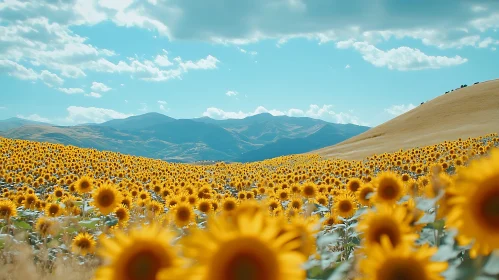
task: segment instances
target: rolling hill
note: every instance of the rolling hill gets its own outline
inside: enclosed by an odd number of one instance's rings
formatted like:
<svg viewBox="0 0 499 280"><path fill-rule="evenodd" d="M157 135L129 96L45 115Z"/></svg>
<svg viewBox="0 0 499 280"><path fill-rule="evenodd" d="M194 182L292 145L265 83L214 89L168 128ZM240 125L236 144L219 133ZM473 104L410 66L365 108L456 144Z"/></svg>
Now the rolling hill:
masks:
<svg viewBox="0 0 499 280"><path fill-rule="evenodd" d="M338 144L310 152L329 158L337 157L338 158L359 160L376 153L376 154L435 144L447 140L454 140L461 138L476 137L490 133L499 132L499 80L491 80L456 90L440 96L419 106L412 110L389 121Z"/></svg>
<svg viewBox="0 0 499 280"><path fill-rule="evenodd" d="M324 121L308 118L276 117L269 114L260 114L243 119L227 120L216 120L208 118L188 119L176 119L157 113L147 113L147 114L121 119L112 120L104 123L73 126L53 126L46 124L32 124L20 125L17 120L11 124L6 120L3 126L12 128L0 133L4 137L65 144L88 148L113 151L134 155L161 159L179 162L192 162L202 160L215 160L234 161L240 158L246 160L258 160L291 153L301 153L336 143L365 131L369 128L353 125L332 124ZM293 144L286 144L290 140L296 140ZM245 154L257 150L256 154Z"/></svg>
<svg viewBox="0 0 499 280"><path fill-rule="evenodd" d="M315 149L343 141L365 131L364 127L352 125L339 128L336 127L332 124L327 124L316 132L306 137L298 138L283 138L262 147L258 149L247 152L238 157L235 161L242 162L260 161L269 158L283 156L283 155L298 154L306 152L311 149Z"/></svg>
<svg viewBox="0 0 499 280"><path fill-rule="evenodd" d="M0 120L0 132L5 131L12 129L17 128L28 125L50 126L51 126L51 124L23 119L14 117L15 118L11 118L4 120Z"/></svg>

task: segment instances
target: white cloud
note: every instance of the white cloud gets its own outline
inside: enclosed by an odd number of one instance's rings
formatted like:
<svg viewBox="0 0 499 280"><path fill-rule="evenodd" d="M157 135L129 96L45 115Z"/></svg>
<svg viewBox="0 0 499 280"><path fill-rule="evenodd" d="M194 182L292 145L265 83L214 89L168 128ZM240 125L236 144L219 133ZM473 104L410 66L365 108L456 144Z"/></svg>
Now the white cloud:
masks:
<svg viewBox="0 0 499 280"><path fill-rule="evenodd" d="M4 106L0 106L0 110L4 110L8 108Z"/></svg>
<svg viewBox="0 0 499 280"><path fill-rule="evenodd" d="M190 60L182 63L181 59L177 59L178 62L179 60L179 66L186 71L190 69L216 69L217 67L217 63L221 62L216 58L214 56L208 55L207 57L203 59L199 59L198 61L194 62Z"/></svg>
<svg viewBox="0 0 499 280"><path fill-rule="evenodd" d="M106 85L102 83L97 82L93 82L91 88L91 89L95 91L106 92L111 90L113 88L111 88Z"/></svg>
<svg viewBox="0 0 499 280"><path fill-rule="evenodd" d="M0 60L0 72L7 72L9 76L13 76L22 80L36 80L40 77L39 76L33 69L24 67L24 66L12 61L8 60Z"/></svg>
<svg viewBox="0 0 499 280"><path fill-rule="evenodd" d="M307 117L319 119L336 123L343 123L341 124L350 123L360 125L368 125L365 123L360 121L358 117L354 116L351 112L346 113L344 112L336 112L332 110L333 106L331 105L324 105L321 107L315 104L311 104L307 110L293 108L283 111L274 109L270 110L262 106L257 107L253 112L233 111L227 111L214 107L210 107L201 115L216 119L240 119L263 113L269 113L275 116L282 116L284 115L294 117Z"/></svg>
<svg viewBox="0 0 499 280"><path fill-rule="evenodd" d="M351 67L348 63L345 67L345 69L347 69L351 68Z"/></svg>
<svg viewBox="0 0 499 280"><path fill-rule="evenodd" d="M101 98L102 96L101 94L94 92L90 92L89 94L85 94L86 97Z"/></svg>
<svg viewBox="0 0 499 280"><path fill-rule="evenodd" d="M156 102L160 105L159 106L160 110L165 112L169 111L169 108L165 107L167 106L167 102L162 100L160 100Z"/></svg>
<svg viewBox="0 0 499 280"><path fill-rule="evenodd" d="M417 107L411 103L412 104L404 105L394 105L389 108L386 108L385 111L386 112L394 116L398 116L407 112Z"/></svg>
<svg viewBox="0 0 499 280"><path fill-rule="evenodd" d="M29 120L37 122L41 122L48 123L51 121L49 119L45 118L42 117L37 114L31 114L33 115L25 116L21 115L17 115L18 118Z"/></svg>
<svg viewBox="0 0 499 280"><path fill-rule="evenodd" d="M64 93L69 94L74 94L83 93L84 91L83 89L79 88L59 88L56 90L58 90Z"/></svg>
<svg viewBox="0 0 499 280"><path fill-rule="evenodd" d="M23 80L40 80L50 87L63 84L64 80L57 75L47 70L42 70L40 74L30 68L26 68L26 67L16 62L9 60L0 60L0 72L5 72L9 75L17 78Z"/></svg>
<svg viewBox="0 0 499 280"><path fill-rule="evenodd" d="M56 85L62 85L64 82L64 80L60 78L57 74L51 73L51 72L47 70L43 70L39 76L39 79L43 81L47 86L52 87Z"/></svg>
<svg viewBox="0 0 499 280"><path fill-rule="evenodd" d="M237 47L241 53L248 54L252 56L256 56L258 53L259 52L253 51L248 51L245 49L238 47Z"/></svg>
<svg viewBox="0 0 499 280"><path fill-rule="evenodd" d="M230 97L233 96L235 96L239 94L237 91L232 91L230 90L225 93L225 94Z"/></svg>
<svg viewBox="0 0 499 280"><path fill-rule="evenodd" d="M121 113L111 109L100 108L92 107L87 107L71 106L67 108L68 115L63 121L70 124L95 123L101 123L113 119L121 119L126 118L132 116L132 114Z"/></svg>
<svg viewBox="0 0 499 280"><path fill-rule="evenodd" d="M406 47L401 47L384 51L377 48L376 47L365 42L355 42L352 46L362 54L364 60L372 64L377 67L386 67L392 70L399 70L403 71L412 70L435 69L463 64L468 60L457 55L453 57L439 56L429 56L417 49Z"/></svg>
<svg viewBox="0 0 499 280"><path fill-rule="evenodd" d="M154 61L158 66L167 67L173 65L173 63L169 60L167 55L157 55Z"/></svg>
<svg viewBox="0 0 499 280"><path fill-rule="evenodd" d="M99 0L98 3L101 6L109 9L113 9L119 11L123 11L133 3L133 0Z"/></svg>

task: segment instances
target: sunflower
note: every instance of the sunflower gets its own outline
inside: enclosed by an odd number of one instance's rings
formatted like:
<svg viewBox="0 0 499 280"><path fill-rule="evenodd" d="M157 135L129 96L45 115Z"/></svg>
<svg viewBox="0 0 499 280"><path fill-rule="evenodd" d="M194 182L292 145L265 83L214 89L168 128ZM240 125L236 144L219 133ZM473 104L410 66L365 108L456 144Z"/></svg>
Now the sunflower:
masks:
<svg viewBox="0 0 499 280"><path fill-rule="evenodd" d="M31 194L27 194L25 197L24 204L25 209L29 209L33 210L35 207L38 200L38 198L36 194L32 193Z"/></svg>
<svg viewBox="0 0 499 280"><path fill-rule="evenodd" d="M381 280L397 280L401 279L418 280L443 280L441 273L445 271L448 266L448 262L432 262L430 258L435 254L439 248L431 247L427 244L423 245L416 250L411 250L411 246L399 246L393 247L387 236L383 236L380 244L374 245L369 251L366 258L361 259L359 265L360 271L363 276L358 279Z"/></svg>
<svg viewBox="0 0 499 280"><path fill-rule="evenodd" d="M102 247L98 250L98 254L107 261L107 265L98 268L95 275L95 280L118 280L125 279L132 280L136 279L155 280L161 271L169 272L173 272L182 265L181 259L177 258L175 249L171 244L174 237L171 233L154 225L150 225L139 229L134 229L127 233L117 231L114 239L103 239L101 242Z"/></svg>
<svg viewBox="0 0 499 280"><path fill-rule="evenodd" d="M315 200L316 203L326 207L330 206L329 205L329 200L328 196L324 195L320 194L322 195L318 195Z"/></svg>
<svg viewBox="0 0 499 280"><path fill-rule="evenodd" d="M200 199L197 203L197 207L196 207L200 212L205 213L209 213L213 210L212 201L207 199Z"/></svg>
<svg viewBox="0 0 499 280"><path fill-rule="evenodd" d="M347 186L347 190L348 190L353 193L357 192L362 186L362 181L360 179L356 178L352 178L348 181Z"/></svg>
<svg viewBox="0 0 499 280"><path fill-rule="evenodd" d="M95 241L93 236L85 232L86 233L80 233L73 239L72 244L72 251L77 254L79 254L85 256L86 254L93 253L95 247L96 241Z"/></svg>
<svg viewBox="0 0 499 280"><path fill-rule="evenodd" d="M364 206L370 206L372 205L371 196L373 195L374 191L374 189L372 185L370 184L364 184L356 192L359 203Z"/></svg>
<svg viewBox="0 0 499 280"><path fill-rule="evenodd" d="M232 197L226 197L222 202L222 209L225 213L229 213L235 210L238 204L238 200Z"/></svg>
<svg viewBox="0 0 499 280"><path fill-rule="evenodd" d="M82 176L75 184L75 188L78 193L82 194L91 192L93 187L93 179L87 176Z"/></svg>
<svg viewBox="0 0 499 280"><path fill-rule="evenodd" d="M39 217L35 225L35 229L42 237L46 237L49 235L53 235L56 233L55 228L55 221L47 217L41 216L43 217Z"/></svg>
<svg viewBox="0 0 499 280"><path fill-rule="evenodd" d="M307 198L314 198L316 195L318 191L317 190L317 185L311 182L306 182L308 183L303 184L302 189L302 195Z"/></svg>
<svg viewBox="0 0 499 280"><path fill-rule="evenodd" d="M395 204L404 194L404 187L402 181L396 173L390 172L383 172L378 175L374 181L374 186L376 190L376 193L374 197L375 201L380 203Z"/></svg>
<svg viewBox="0 0 499 280"><path fill-rule="evenodd" d="M324 215L323 226L333 226L333 225L341 223L341 222L338 218L338 216L333 214L332 212L329 212Z"/></svg>
<svg viewBox="0 0 499 280"><path fill-rule="evenodd" d="M55 187L53 191L53 195L57 198L61 198L64 194L64 190L60 187L58 186L56 187Z"/></svg>
<svg viewBox="0 0 499 280"><path fill-rule="evenodd" d="M296 251L300 246L300 240L292 240L298 237L297 231L289 231L279 236L280 229L276 223L266 221L269 217L261 211L254 215L246 213L237 216L236 226L232 223L227 223L224 219L210 217L207 230L196 229L181 241L184 248L184 254L194 260L194 265L186 271L185 276L181 279L215 279L220 280L231 279L264 280L305 279L305 270L300 266L307 260L304 255ZM170 278L166 273L162 273L163 279Z"/></svg>
<svg viewBox="0 0 499 280"><path fill-rule="evenodd" d="M121 193L117 190L115 186L110 184L103 184L93 191L92 195L93 201L93 205L97 207L102 215L107 215L111 213L120 203L122 199L121 198Z"/></svg>
<svg viewBox="0 0 499 280"><path fill-rule="evenodd" d="M472 248L470 251L470 256L474 257L478 255L487 255L492 251L499 248L499 150L495 149L491 153L489 158L484 158L471 162L468 168L461 171L456 180L456 196L449 201L452 207L448 216L448 226L459 229L458 242L463 245L475 240Z"/></svg>
<svg viewBox="0 0 499 280"><path fill-rule="evenodd" d="M418 238L417 234L412 233L413 231L409 224L409 221L406 217L406 209L401 206L393 206L380 204L375 210L371 210L367 213L361 216L357 228L363 238L363 243L366 248L370 248L374 244L380 244L382 237L384 236L388 237L388 241L394 246L402 244L410 243Z"/></svg>
<svg viewBox="0 0 499 280"><path fill-rule="evenodd" d="M171 208L169 212L176 226L181 227L183 227L189 225L195 218L195 214L190 204L186 202L180 202L172 208Z"/></svg>
<svg viewBox="0 0 499 280"><path fill-rule="evenodd" d="M352 217L355 213L357 209L356 203L355 202L355 198L352 194L348 193L345 192L340 194L334 198L334 202L333 205L335 212L338 215L346 219Z"/></svg>
<svg viewBox="0 0 499 280"><path fill-rule="evenodd" d="M59 216L63 214L63 210L59 203L47 203L45 207L45 215L51 217L55 217Z"/></svg>
<svg viewBox="0 0 499 280"><path fill-rule="evenodd" d="M17 215L17 211L16 206L12 201L7 199L8 200L3 199L5 200L0 200L0 218L4 219L8 219Z"/></svg>
<svg viewBox="0 0 499 280"><path fill-rule="evenodd" d="M122 205L117 206L114 211L115 214L118 219L118 222L121 224L126 223L130 218L130 213L126 205L122 204Z"/></svg>
<svg viewBox="0 0 499 280"><path fill-rule="evenodd" d="M297 209L301 209L301 208L303 204L302 198L297 196L298 197L293 197L288 205L288 207L291 207Z"/></svg>

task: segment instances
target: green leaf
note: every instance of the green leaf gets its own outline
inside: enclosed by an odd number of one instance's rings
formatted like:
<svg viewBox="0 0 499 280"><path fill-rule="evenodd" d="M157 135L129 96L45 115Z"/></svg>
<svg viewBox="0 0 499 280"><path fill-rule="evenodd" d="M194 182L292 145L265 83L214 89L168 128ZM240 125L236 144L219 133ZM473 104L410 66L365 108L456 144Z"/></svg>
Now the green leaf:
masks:
<svg viewBox="0 0 499 280"><path fill-rule="evenodd" d="M345 274L349 271L351 264L349 261L344 261L346 262L341 263L333 272L328 279L329 280L339 280L346 279Z"/></svg>
<svg viewBox="0 0 499 280"><path fill-rule="evenodd" d="M499 275L499 250L495 250L490 256L486 264L483 269L485 273L493 275Z"/></svg>
<svg viewBox="0 0 499 280"><path fill-rule="evenodd" d="M86 228L91 229L95 229L97 224L100 221L98 220L94 221L92 220L88 220L86 221L82 221L78 222L79 225Z"/></svg>
<svg viewBox="0 0 499 280"><path fill-rule="evenodd" d="M327 235L322 236L318 238L317 243L318 247L323 247L330 244L336 243L336 242L340 236L338 233L334 232Z"/></svg>
<svg viewBox="0 0 499 280"><path fill-rule="evenodd" d="M16 228L29 230L32 229L32 226L27 223L28 222L22 221L17 221L13 223Z"/></svg>

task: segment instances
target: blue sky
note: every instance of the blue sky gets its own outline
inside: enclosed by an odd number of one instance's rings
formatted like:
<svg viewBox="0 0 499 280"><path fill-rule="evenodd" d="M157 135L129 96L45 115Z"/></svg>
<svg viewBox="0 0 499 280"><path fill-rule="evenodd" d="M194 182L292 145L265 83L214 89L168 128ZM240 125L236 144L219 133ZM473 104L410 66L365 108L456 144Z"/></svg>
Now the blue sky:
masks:
<svg viewBox="0 0 499 280"><path fill-rule="evenodd" d="M376 126L418 105L460 85L498 78L499 6L498 1L416 1L410 4L405 1L373 0L367 1L242 0L238 1L218 0L207 1L189 0L50 0L36 1L2 0L0 6L0 118L17 117L63 125L97 122L150 112L160 112L175 118L190 118L208 116L218 119L243 117L267 111L275 115L306 116L334 122Z"/></svg>

